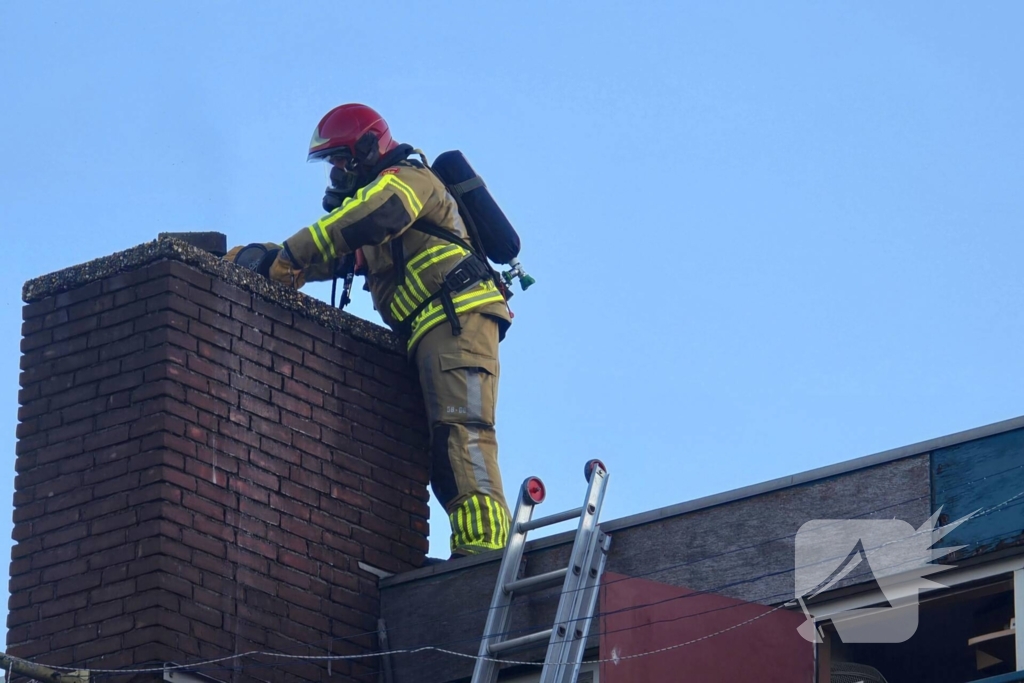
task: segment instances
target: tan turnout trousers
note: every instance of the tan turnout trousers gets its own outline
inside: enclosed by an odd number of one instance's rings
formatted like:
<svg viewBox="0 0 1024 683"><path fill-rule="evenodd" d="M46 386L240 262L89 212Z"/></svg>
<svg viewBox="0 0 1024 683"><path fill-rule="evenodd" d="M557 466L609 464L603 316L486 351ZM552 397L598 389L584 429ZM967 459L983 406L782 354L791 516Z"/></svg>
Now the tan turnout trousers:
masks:
<svg viewBox="0 0 1024 683"><path fill-rule="evenodd" d="M287 239L271 270L271 277L296 287L304 281L328 280L335 276L341 258L361 248L368 268L366 279L376 310L393 330L408 337L407 350L417 363L430 423L434 492L448 514L452 527L451 552L466 555L504 547L508 538L509 517L498 468L494 426L498 376L499 323L506 326L512 321L503 296L489 279L472 284L451 299L463 326L463 334L454 337L441 302L429 298L443 286L446 276L469 252L457 243L412 228L419 220L433 225L464 241L470 239L456 202L440 179L422 163L406 158L381 171L377 177L339 207Z"/></svg>
<svg viewBox="0 0 1024 683"><path fill-rule="evenodd" d="M431 483L436 496L448 515L452 531L450 544L452 553L467 555L504 547L508 537L510 516L504 495L497 459L497 444L494 425L499 376L498 343L498 323L495 318L482 313L470 312L459 316L463 329L461 336L454 336L447 320L425 334L416 348L415 358L430 423L432 469Z"/></svg>

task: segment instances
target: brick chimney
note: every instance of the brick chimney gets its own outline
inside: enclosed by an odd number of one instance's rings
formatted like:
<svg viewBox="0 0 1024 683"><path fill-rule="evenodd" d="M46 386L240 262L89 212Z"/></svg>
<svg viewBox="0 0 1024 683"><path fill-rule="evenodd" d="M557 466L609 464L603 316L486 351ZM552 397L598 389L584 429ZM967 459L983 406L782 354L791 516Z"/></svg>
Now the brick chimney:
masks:
<svg viewBox="0 0 1024 683"><path fill-rule="evenodd" d="M44 664L106 669L192 662L255 650L300 654L357 654L375 650L379 604L376 578L365 566L396 573L421 566L426 552L428 463L424 417L416 381L397 340L389 332L219 260L204 251L167 237L121 253L26 283L21 382L7 653ZM327 681L327 663L254 659L228 661L203 673L221 680ZM330 681L367 681L378 665L375 658L332 662ZM163 680L156 674L137 675L130 680Z"/></svg>

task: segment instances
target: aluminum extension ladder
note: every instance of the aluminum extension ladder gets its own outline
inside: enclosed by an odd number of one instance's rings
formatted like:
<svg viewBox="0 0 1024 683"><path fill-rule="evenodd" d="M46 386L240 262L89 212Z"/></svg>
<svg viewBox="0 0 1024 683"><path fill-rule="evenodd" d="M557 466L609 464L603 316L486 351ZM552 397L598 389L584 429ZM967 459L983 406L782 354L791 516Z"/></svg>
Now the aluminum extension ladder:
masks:
<svg viewBox="0 0 1024 683"><path fill-rule="evenodd" d="M612 538L600 530L598 521L609 474L600 460L591 460L585 466L584 473L589 484L583 506L532 521L534 507L545 499L545 487L539 478L531 477L524 481L511 525L509 539L505 549L480 646L471 683L493 683L497 681L500 663L496 658L514 650L547 641L548 647L540 683L575 683L579 673L588 634L597 603L600 582ZM568 567L534 576L518 578L528 532L579 517L580 521L577 529ZM511 604L515 596L554 587L560 583L562 587L553 627L536 633L507 639L511 621Z"/></svg>

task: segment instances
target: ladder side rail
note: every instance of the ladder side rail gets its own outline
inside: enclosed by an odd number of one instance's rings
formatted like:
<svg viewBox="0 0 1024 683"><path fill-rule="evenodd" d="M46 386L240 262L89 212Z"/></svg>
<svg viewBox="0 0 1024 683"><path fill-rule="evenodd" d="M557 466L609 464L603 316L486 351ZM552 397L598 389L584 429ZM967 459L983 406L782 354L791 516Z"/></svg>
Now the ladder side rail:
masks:
<svg viewBox="0 0 1024 683"><path fill-rule="evenodd" d="M587 577L580 601L580 614L576 615L577 620L573 629L573 638L565 643L562 653L556 661L555 677L550 679L556 683L575 683L579 675L588 636L593 623L600 591L600 585L612 540L611 536L599 530L595 537L594 550L589 559Z"/></svg>
<svg viewBox="0 0 1024 683"><path fill-rule="evenodd" d="M571 553L569 566L555 618L547 655L541 677L541 682L554 680L549 678L556 671L566 641L571 641L576 625L573 621L578 613L583 591L579 590L588 575L586 559L593 552L594 536L600 532L597 526L609 474L600 466L595 466L591 474L579 524Z"/></svg>
<svg viewBox="0 0 1024 683"><path fill-rule="evenodd" d="M589 621L591 614L581 615L586 607L587 590L592 576L596 574L595 561L601 561L599 547L605 534L598 528L591 537L580 581L575 593L576 598L567 617L564 632L559 640L552 638L545 660L546 664L539 683L553 683L563 680L565 670L571 665L570 650L577 636L577 631L581 631L581 621Z"/></svg>
<svg viewBox="0 0 1024 683"><path fill-rule="evenodd" d="M511 623L511 604L513 595L505 590L505 586L515 579L518 574L526 541L526 533L521 530L521 525L529 521L532 517L535 505L527 496L524 483L510 526L510 534L503 556L479 647L471 683L496 683L499 665L490 659L494 657L490 649L491 643L505 639Z"/></svg>

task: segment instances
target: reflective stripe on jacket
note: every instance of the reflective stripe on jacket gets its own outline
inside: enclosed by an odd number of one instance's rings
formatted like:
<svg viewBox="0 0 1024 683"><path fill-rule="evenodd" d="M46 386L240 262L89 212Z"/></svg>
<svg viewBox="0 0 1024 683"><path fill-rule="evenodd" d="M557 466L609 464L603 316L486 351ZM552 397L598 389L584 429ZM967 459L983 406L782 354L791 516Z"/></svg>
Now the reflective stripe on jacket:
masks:
<svg viewBox="0 0 1024 683"><path fill-rule="evenodd" d="M469 239L455 202L441 181L428 169L414 162L404 161L383 171L375 180L348 199L338 208L288 239L287 246L308 281L333 279L339 258L361 247L367 262L366 282L375 306L386 324L399 333L406 317L421 303L440 288L445 275L469 253L460 246L410 228L419 220L434 224L465 240ZM492 281L474 284L452 298L458 313L476 311L510 321L505 300ZM407 352L412 353L418 340L428 331L446 320L440 302L435 299L412 322ZM393 241L398 241L406 264L400 278L396 273L392 255Z"/></svg>

